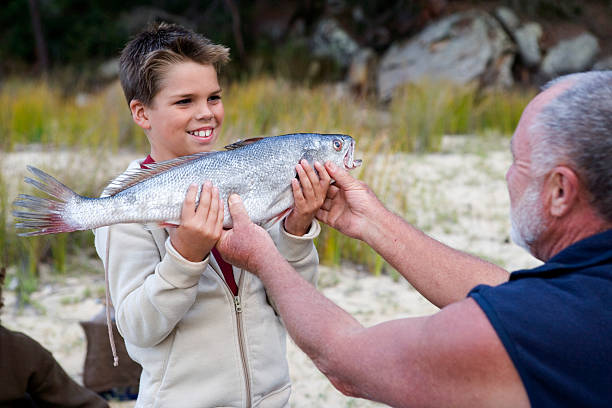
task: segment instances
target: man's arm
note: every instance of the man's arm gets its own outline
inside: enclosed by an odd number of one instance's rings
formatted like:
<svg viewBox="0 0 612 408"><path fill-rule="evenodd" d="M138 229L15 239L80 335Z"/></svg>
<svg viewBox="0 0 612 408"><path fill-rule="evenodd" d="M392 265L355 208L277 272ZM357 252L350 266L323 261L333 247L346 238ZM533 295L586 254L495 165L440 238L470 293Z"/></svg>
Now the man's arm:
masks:
<svg viewBox="0 0 612 408"><path fill-rule="evenodd" d="M396 320L365 328L349 314L322 295L295 272L275 249L270 237L260 228L250 222L242 204L232 196L229 204L235 228L224 233L218 244L219 251L225 259L258 275L276 304L279 312L292 338L339 390L346 394L386 403L393 406L500 406L517 407L528 406L527 396L517 373L500 341L484 314L473 300L467 299L449 306L433 316Z"/></svg>
<svg viewBox="0 0 612 408"><path fill-rule="evenodd" d="M378 253L413 285L420 293L437 306L441 307L464 298L473 287L479 284L497 285L508 280L509 274L502 268L466 253L451 248L428 236L385 208L372 191L366 184L353 178L349 173L328 162L325 167L336 183L328 190L328 198L317 214L318 219L347 235L364 241Z"/></svg>

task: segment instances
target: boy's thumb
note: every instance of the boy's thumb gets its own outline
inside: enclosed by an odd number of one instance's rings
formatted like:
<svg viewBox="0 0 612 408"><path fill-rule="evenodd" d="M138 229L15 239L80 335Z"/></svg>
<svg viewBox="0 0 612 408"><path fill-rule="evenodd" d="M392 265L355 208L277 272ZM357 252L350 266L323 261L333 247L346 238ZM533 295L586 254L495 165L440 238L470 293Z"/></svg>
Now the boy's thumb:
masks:
<svg viewBox="0 0 612 408"><path fill-rule="evenodd" d="M246 222L250 220L249 216L239 195L235 194L231 194L228 199L228 205L231 216L234 224L240 224Z"/></svg>

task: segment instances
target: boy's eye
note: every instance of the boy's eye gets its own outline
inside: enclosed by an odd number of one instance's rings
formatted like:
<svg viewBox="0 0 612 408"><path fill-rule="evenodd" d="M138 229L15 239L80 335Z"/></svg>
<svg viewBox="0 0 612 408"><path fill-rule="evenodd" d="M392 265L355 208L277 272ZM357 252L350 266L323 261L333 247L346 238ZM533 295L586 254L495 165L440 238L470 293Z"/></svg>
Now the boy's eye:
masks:
<svg viewBox="0 0 612 408"><path fill-rule="evenodd" d="M186 104L191 102L191 99L187 98L183 99L182 99L176 102L178 104Z"/></svg>
<svg viewBox="0 0 612 408"><path fill-rule="evenodd" d="M211 102L217 102L221 100L221 96L219 95L213 95L208 98L208 100Z"/></svg>

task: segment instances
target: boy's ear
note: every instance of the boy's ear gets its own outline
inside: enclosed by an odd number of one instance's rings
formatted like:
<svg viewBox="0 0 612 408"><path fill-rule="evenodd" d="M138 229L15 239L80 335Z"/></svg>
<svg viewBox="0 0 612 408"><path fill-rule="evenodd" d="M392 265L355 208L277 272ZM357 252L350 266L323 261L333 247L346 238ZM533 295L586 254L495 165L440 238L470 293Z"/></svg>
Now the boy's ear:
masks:
<svg viewBox="0 0 612 408"><path fill-rule="evenodd" d="M150 129L150 125L147 113L144 104L136 99L131 100L129 105L134 122L142 128L146 130Z"/></svg>

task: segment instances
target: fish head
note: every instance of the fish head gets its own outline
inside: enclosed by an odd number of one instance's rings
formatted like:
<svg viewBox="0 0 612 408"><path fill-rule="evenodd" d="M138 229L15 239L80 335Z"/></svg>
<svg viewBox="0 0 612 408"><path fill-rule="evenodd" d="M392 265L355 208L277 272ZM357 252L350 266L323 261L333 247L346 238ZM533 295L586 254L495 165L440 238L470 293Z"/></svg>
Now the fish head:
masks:
<svg viewBox="0 0 612 408"><path fill-rule="evenodd" d="M330 161L338 166L348 170L355 168L361 165L361 160L354 159L355 141L351 136L343 134L310 134L311 137L305 139L303 159L306 159L311 165L316 161L322 163Z"/></svg>

